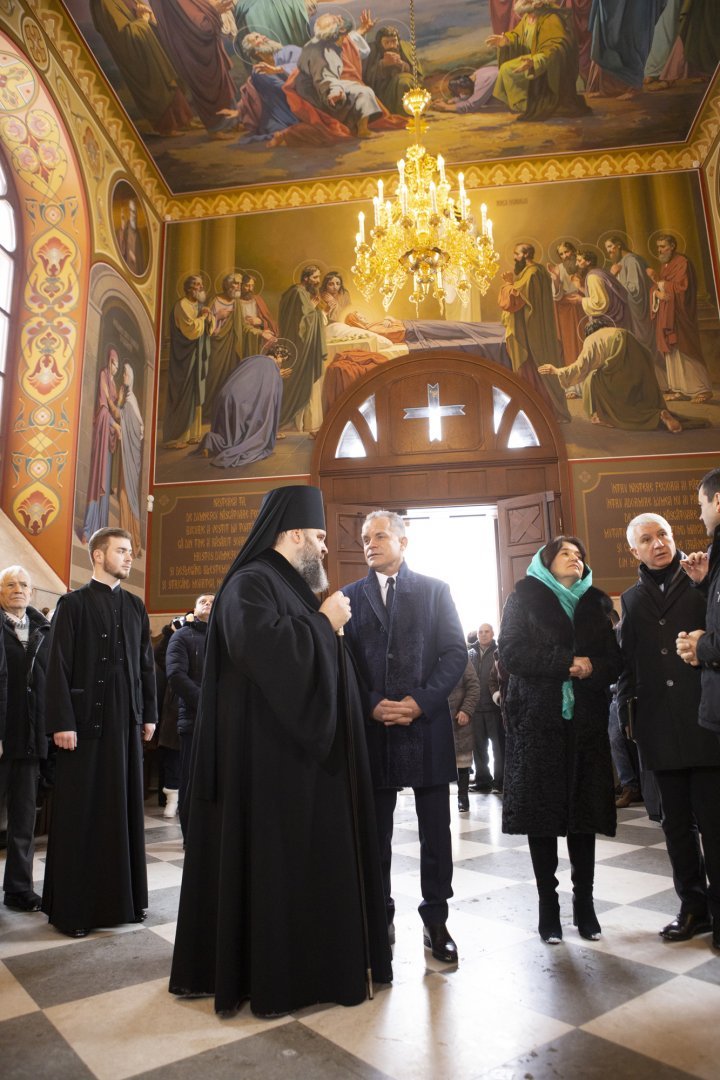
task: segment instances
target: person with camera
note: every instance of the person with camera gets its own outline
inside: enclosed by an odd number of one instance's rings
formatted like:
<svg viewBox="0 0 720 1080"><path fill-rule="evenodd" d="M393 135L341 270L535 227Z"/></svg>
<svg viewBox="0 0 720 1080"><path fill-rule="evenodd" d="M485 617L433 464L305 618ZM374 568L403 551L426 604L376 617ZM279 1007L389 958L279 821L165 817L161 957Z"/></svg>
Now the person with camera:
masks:
<svg viewBox="0 0 720 1080"><path fill-rule="evenodd" d="M180 622L168 643L165 664L168 686L178 698L177 731L180 743L179 792L166 789L166 805L165 816L170 816L167 805L174 803L178 808L183 838L186 838L188 809L186 794L189 780L190 760L204 662L207 625L214 598L213 594L202 594L196 599L193 612L181 620L173 620L173 624Z"/></svg>

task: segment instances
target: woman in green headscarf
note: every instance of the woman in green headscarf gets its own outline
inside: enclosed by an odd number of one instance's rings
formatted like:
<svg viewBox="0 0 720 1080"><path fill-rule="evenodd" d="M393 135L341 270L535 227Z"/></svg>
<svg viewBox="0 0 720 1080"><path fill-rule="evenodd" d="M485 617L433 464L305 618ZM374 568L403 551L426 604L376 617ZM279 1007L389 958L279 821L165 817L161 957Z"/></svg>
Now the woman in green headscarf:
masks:
<svg viewBox="0 0 720 1080"><path fill-rule="evenodd" d="M562 938L556 871L558 864L557 837L566 835L573 887L573 920L582 936L595 941L601 931L593 906L595 834L615 835L616 825L613 778L608 732L609 688L618 676L623 664L610 619L611 599L594 586L583 543L576 537L558 536L538 551L504 607L498 645L500 664L509 677L503 708L507 731L503 817L503 832L527 834L539 896L539 935L548 943L558 943Z"/></svg>

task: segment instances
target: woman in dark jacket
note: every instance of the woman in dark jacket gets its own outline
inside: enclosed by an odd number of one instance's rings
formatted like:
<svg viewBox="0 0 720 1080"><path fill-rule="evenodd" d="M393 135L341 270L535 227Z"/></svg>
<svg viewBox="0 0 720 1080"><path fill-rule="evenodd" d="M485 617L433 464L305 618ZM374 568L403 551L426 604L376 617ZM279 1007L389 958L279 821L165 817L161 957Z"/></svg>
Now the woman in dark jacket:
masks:
<svg viewBox="0 0 720 1080"><path fill-rule="evenodd" d="M510 677L503 706L507 729L503 831L527 835L539 894L539 934L548 944L562 940L556 873L558 861L557 836L566 836L572 875L574 923L583 937L596 941L601 931L593 906L595 834L615 835L616 825L613 776L608 735L609 689L621 670L622 660L610 620L611 600L593 585L583 543L575 537L558 536L535 554L527 572L505 604L499 639L499 661Z"/></svg>

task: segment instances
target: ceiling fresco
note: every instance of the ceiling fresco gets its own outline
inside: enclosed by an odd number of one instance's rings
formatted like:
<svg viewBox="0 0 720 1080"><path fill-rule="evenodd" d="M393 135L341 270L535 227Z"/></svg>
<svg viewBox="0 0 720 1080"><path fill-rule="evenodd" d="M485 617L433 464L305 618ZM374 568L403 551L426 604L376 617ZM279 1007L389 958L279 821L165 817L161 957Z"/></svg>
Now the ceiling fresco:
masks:
<svg viewBox="0 0 720 1080"><path fill-rule="evenodd" d="M408 0L384 0L368 9L366 0L124 0L64 0L69 13L173 194L178 195L307 180L354 176L392 169L408 141L400 98L412 80ZM720 49L720 35L713 20L711 0L521 0L416 0L418 78L432 96L424 139L430 152L441 152L452 165L675 143L686 141L714 73Z"/></svg>

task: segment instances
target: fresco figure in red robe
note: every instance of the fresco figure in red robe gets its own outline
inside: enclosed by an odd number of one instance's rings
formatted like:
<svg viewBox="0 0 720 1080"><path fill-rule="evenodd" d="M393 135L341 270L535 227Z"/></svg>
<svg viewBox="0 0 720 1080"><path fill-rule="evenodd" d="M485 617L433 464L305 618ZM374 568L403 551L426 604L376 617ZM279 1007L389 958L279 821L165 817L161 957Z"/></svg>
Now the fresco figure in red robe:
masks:
<svg viewBox="0 0 720 1080"><path fill-rule="evenodd" d="M119 356L116 348L112 344L107 348L106 362L99 376L93 423L92 446L85 518L81 533L82 542L87 543L90 537L97 529L107 527L109 520L109 504L113 455L118 447L121 428L121 416L118 404L118 389L115 381L119 368Z"/></svg>

